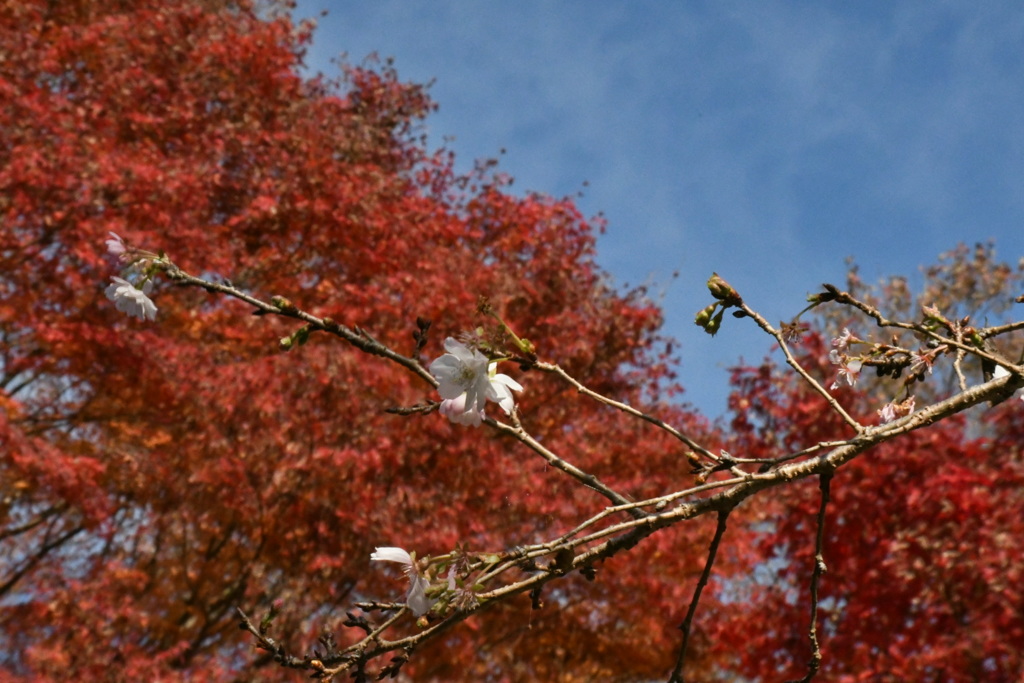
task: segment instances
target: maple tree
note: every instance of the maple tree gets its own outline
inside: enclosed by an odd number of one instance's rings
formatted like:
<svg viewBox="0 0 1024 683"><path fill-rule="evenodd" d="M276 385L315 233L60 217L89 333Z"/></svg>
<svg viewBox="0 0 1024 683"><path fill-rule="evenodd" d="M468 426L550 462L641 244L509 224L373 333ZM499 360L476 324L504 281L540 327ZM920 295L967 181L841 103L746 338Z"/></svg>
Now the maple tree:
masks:
<svg viewBox="0 0 1024 683"><path fill-rule="evenodd" d="M880 680L1012 680L1024 673L1024 624L1019 521L1024 513L1024 449L1020 400L998 401L879 446L837 473L830 485L832 502L823 545L828 571L825 580L830 603L824 613L825 653L821 671L831 680L861 680L870 673ZM811 538L820 497L815 486L788 488L782 496L764 504L763 517L772 521L751 537L754 558L786 557L791 561L763 564L766 575L751 591L749 601L729 626L748 635L742 648L727 648L741 672L758 677L797 678L810 655L807 640L786 625L806 618L804 602L793 598L814 562ZM960 246L926 269L922 291L914 295L903 277L894 277L878 286L864 285L854 267L850 272L846 289L892 316L911 315L925 305L974 319L1005 320L1024 276L1024 261L1012 265L998 260L992 245ZM772 363L736 369L732 433L745 453L772 452L843 432L834 416L823 415L807 390L781 377ZM901 381L888 380L846 393L844 403L852 413L866 415L887 401ZM919 404L956 392L957 373L937 367L914 385ZM828 350L820 334L805 340L803 362L827 376ZM850 323L853 330L868 331L845 312L831 310L818 324L837 330ZM1021 358L1020 335L987 343L1012 360ZM982 366L964 363L969 384L983 380Z"/></svg>
<svg viewBox="0 0 1024 683"><path fill-rule="evenodd" d="M932 273L928 302L946 314L919 322L920 309L893 284L878 296L855 281L823 292L794 358L819 384L767 365L736 371L732 424L715 426L678 402L670 343L659 335L661 312L639 291L617 292L593 263L595 225L568 200L514 195L492 163L459 175L448 152L429 152L418 126L434 107L422 86L401 82L388 63L349 68L342 84L298 75L313 26L290 22L287 3L124 0L116 2L0 2L0 210L0 334L0 526L0 670L13 679L293 680L302 673L406 674L418 680L628 680L664 678L671 669L698 677L802 675L810 656L804 588L817 549L825 556L821 667L835 676L873 670L995 679L1021 670L1019 593L1020 401L1005 401L978 419L961 412L1021 384L1018 374L971 389L917 387L918 411L859 441L852 423L877 424L875 410L893 398L855 388L831 400L823 387L835 373L821 331L848 323L839 315L897 301L889 313L947 355L994 353L967 340L962 315L1011 298L1021 271L960 251ZM441 418L430 361L444 353L444 339L479 328L478 348L517 361L501 365L524 389L509 416L491 405L479 430ZM401 603L408 579L369 561L373 550L398 545L429 559L432 610L417 621ZM111 231L125 237L136 277L155 280L152 311L130 283L109 302L103 289L118 269L101 247ZM769 331L775 330L717 276L703 326L717 331L726 306ZM988 336L1012 366L1019 323ZM911 373L913 354L892 352L874 367ZM828 481L832 501L822 517L812 480ZM784 458L821 442L833 443L826 457ZM937 420L928 430L901 433L903 424ZM848 531L867 518L877 521L873 534Z"/></svg>

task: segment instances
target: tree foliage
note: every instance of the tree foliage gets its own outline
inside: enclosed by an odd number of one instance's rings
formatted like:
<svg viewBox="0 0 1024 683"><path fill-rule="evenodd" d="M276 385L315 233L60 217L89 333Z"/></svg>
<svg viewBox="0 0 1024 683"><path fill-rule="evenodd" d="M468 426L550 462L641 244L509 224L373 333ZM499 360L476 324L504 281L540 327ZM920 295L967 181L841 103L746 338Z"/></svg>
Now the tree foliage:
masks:
<svg viewBox="0 0 1024 683"><path fill-rule="evenodd" d="M735 371L731 424L713 425L677 401L671 344L660 336L661 312L639 291L619 292L593 262L595 224L566 199L514 194L491 162L457 174L450 153L428 150L420 125L435 106L422 86L402 82L387 62L349 68L342 83L298 75L312 26L292 24L283 5L137 0L110 3L6 0L0 4L0 604L0 670L9 678L39 680L295 680L282 663L322 672L305 654L344 652L392 614L406 579L368 563L375 546L403 546L423 557L455 557L470 583L495 568L497 585L520 587L484 605L411 619L403 609L386 637L392 641L436 628L438 635L373 662L350 658L357 675L400 671L418 680L632 680L664 678L676 663L685 618L688 675L705 678L800 676L808 658L806 584L816 549L828 560L821 586L823 669L836 678L886 670L895 678L1004 679L1024 670L1016 645L1024 640L1020 608L1021 406L1015 399L977 416L956 402L926 430L882 437L861 455L849 421L806 381L771 363ZM510 421L466 429L440 418L427 367L446 338L478 329L477 344L517 356L508 372L526 386ZM953 252L929 274L926 300L951 318L932 335L957 340L966 313L1002 314L1021 273L982 250ZM157 287L158 323L128 320L102 294L115 265L101 246L111 231L146 251ZM821 383L832 381L826 331L849 323L850 302L822 296L793 359ZM863 287L853 272L842 295L900 320L917 320L921 308L891 282L879 293ZM835 393L847 414L866 426L891 397L855 387ZM923 405L965 396L953 373L913 386ZM857 450L841 460L787 464L783 456L824 441ZM718 307L729 306L763 329L773 329L722 281L711 280ZM1020 363L1019 337L991 335L976 351ZM823 526L815 479L830 481L831 500ZM910 369L911 355L892 352L881 370ZM974 403L1021 384L1015 374ZM240 632L236 607L254 616Z"/></svg>
<svg viewBox="0 0 1024 683"><path fill-rule="evenodd" d="M122 666L126 680L173 675L218 680L246 663L251 646L237 629L234 606L281 608L274 625L296 635L295 648L310 644L325 624L335 628L353 599L386 592L393 586L369 569L373 546L414 542L421 555L461 545L480 551L535 541L603 502L511 449L507 439L483 438L437 420L400 418L383 410L428 398L405 373L316 338L295 355L282 356L273 342L290 330L198 291L160 298L160 327L125 321L102 295L111 264L100 247L109 230L173 255L179 264L269 294L281 293L409 351L417 315L432 321L435 329L472 330L479 293L537 344L558 349L559 361L605 391L631 397L670 378L656 340L661 313L639 293L615 293L592 263L593 229L569 201L511 195L490 168L458 176L448 155L427 153L416 130L433 105L421 87L400 82L389 66L350 69L342 85L297 76L308 31L281 17L266 20L244 2L227 7L195 2L18 2L3 6L2 210L3 334L4 645L9 671L48 678ZM521 603L476 626L479 635L453 637L419 665L440 678L456 670L516 670L532 677L557 649L580 676L614 667L622 642L605 627L619 619L622 605L642 606L626 584L608 594L606 607L595 610L570 591L566 610L523 621ZM532 385L527 409L553 446L578 453L579 461L639 492L655 490L656 458L621 472L615 467L639 442L675 460L664 436L647 433L596 404L579 410L572 391L551 382ZM591 439L596 430L609 442L600 447ZM686 423L696 419L665 406Z"/></svg>
<svg viewBox="0 0 1024 683"><path fill-rule="evenodd" d="M829 604L822 617L827 635L823 670L830 680L860 680L870 671L883 680L1008 680L1024 671L1020 645L1024 640L1018 522L1024 514L1024 458L1020 400L1006 400L993 407L977 408L877 447L836 474L831 483L832 503L824 540ZM789 489L765 511L770 522L751 537L754 560L782 555L787 559L764 566L768 579L753 589L748 607L733 625L749 634L738 669L751 676L798 677L808 655L806 640L789 625L806 619L804 599L796 599L813 560L812 536L820 496L810 483ZM1022 281L1024 265L998 261L992 245L960 246L923 271L922 292L914 296L903 277L890 278L876 286L866 286L852 267L846 286L872 305L886 308L886 314L910 316L933 301L939 309L1001 323ZM806 387L788 380L773 363L735 369L732 431L745 453L772 452L839 436L843 427L834 415L824 415ZM887 379L844 394L844 406L867 419L907 378ZM957 375L947 366L938 365L913 387L918 400L936 401L956 391ZM828 345L819 333L805 340L801 362L828 377ZM820 322L837 330L847 324L862 334L871 330L841 310L833 310ZM1020 335L992 340L1006 358L1019 360L1022 350ZM972 385L985 378L980 362L971 358L961 368Z"/></svg>

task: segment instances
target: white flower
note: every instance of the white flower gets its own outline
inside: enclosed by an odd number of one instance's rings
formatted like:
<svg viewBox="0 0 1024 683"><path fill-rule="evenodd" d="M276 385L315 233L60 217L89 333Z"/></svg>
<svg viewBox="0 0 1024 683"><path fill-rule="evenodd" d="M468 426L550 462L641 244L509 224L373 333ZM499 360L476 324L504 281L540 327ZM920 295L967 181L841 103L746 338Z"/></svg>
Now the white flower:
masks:
<svg viewBox="0 0 1024 683"><path fill-rule="evenodd" d="M127 251L127 248L124 241L120 236L113 232L109 232L110 238L105 241L109 253L116 255L120 257Z"/></svg>
<svg viewBox="0 0 1024 683"><path fill-rule="evenodd" d="M514 406L513 391L522 392L522 386L506 375L496 373L497 363L491 362L481 353L450 337L445 342L446 353L431 363L430 372L439 382L438 390L442 399L441 412L452 421L463 425L478 426L485 416L484 407L488 400L497 403L506 414L510 414Z"/></svg>
<svg viewBox="0 0 1024 683"><path fill-rule="evenodd" d="M403 572L409 577L411 585L406 598L406 604L416 617L422 616L432 607L435 601L429 599L426 595L426 591L430 584L426 578L419 575L415 567L412 556L402 548L394 547L378 547L371 555L371 561L386 561L398 563L404 565Z"/></svg>
<svg viewBox="0 0 1024 683"><path fill-rule="evenodd" d="M106 297L113 301L117 309L131 316L136 316L141 320L155 320L157 308L153 302L147 295L151 288L151 282L147 281L141 290L130 282L122 278L114 276L112 277L113 283L106 288Z"/></svg>
<svg viewBox="0 0 1024 683"><path fill-rule="evenodd" d="M488 368L489 361L483 354L450 337L445 340L444 348L448 352L431 363L430 372L439 382L438 391L443 399L454 399L465 393L467 406L482 411L485 404L489 385Z"/></svg>

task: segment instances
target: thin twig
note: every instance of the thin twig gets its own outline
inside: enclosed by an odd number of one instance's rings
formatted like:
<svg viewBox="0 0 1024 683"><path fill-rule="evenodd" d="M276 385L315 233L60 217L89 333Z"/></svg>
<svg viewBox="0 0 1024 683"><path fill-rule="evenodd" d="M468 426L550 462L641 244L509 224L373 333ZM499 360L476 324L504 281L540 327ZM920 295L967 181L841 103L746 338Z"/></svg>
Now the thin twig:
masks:
<svg viewBox="0 0 1024 683"><path fill-rule="evenodd" d="M726 528L727 519L731 511L730 508L719 511L715 533L709 548L707 559L694 593L684 620L679 627L683 634L682 642L680 648L675 667L669 679L669 683L684 683L683 672L685 657L690 638L692 623L702 592L708 582L721 540L724 535Z"/></svg>
<svg viewBox="0 0 1024 683"><path fill-rule="evenodd" d="M695 452L699 453L712 460L716 461L719 459L709 451L671 425L658 418L632 407L627 404L602 395L590 389L569 374L557 364L538 362L532 366L538 369L558 376L571 385L579 392L599 402L654 425L665 431L686 445Z"/></svg>
<svg viewBox="0 0 1024 683"><path fill-rule="evenodd" d="M821 492L821 500L817 520L817 528L814 561L810 587L811 604L810 609L810 622L808 634L811 646L811 658L808 664L808 674L798 683L809 683L814 677L820 668L822 657L817 631L817 614L819 603L819 584L821 576L827 572L827 568L823 554L824 533L826 512L830 497L830 484L833 472L823 472L818 479Z"/></svg>
<svg viewBox="0 0 1024 683"><path fill-rule="evenodd" d="M999 362L996 357L972 344L966 344L959 340L948 338L928 327L919 323L908 323L891 320L882 315L878 309L864 302L857 300L846 292L840 292L836 302L849 305L861 311L875 320L878 327L888 327L905 330L931 338L937 342L972 354L982 359L994 362ZM981 339L986 339L1020 329L1024 329L1024 320L1010 324L978 330L977 333Z"/></svg>
<svg viewBox="0 0 1024 683"><path fill-rule="evenodd" d="M777 330L764 318L743 302L740 306L746 315L752 318L759 327L775 339L783 353L787 364L795 370L815 392L819 394L844 421L859 434L866 428L847 413L831 394L801 366L791 352L783 334Z"/></svg>
<svg viewBox="0 0 1024 683"><path fill-rule="evenodd" d="M1020 330L1024 330L1024 320L993 327L989 327L979 331L979 335L984 339L986 339L1001 335L1006 333Z"/></svg>
<svg viewBox="0 0 1024 683"><path fill-rule="evenodd" d="M525 430L519 419L517 411L512 412L513 426L485 417L485 423L503 432L512 436L538 454L553 467L569 475L587 487L596 491L618 506L627 505L632 501L603 483L594 474L585 472L574 465L566 461L544 446ZM646 514L641 510L632 510L628 513L635 517L642 517Z"/></svg>
<svg viewBox="0 0 1024 683"><path fill-rule="evenodd" d="M170 262L163 262L164 271L168 278L180 284L197 287L213 292L218 292L240 300L256 308L261 315L275 315L302 321L311 326L311 331L322 331L336 336L368 354L385 358L411 371L433 387L437 388L438 382L417 359L405 356L391 349L360 328L352 329L329 318L319 318L302 310L287 302L277 305L262 300L246 293L227 283L215 282L191 275Z"/></svg>

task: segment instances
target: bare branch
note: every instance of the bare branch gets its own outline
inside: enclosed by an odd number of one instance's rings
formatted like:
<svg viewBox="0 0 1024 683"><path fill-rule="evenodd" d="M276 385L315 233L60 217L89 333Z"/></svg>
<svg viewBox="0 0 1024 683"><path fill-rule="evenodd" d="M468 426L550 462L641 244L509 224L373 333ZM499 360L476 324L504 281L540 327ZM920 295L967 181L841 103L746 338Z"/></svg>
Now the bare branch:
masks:
<svg viewBox="0 0 1024 683"><path fill-rule="evenodd" d="M821 500L817 520L817 527L814 562L810 586L810 594L811 598L809 630L808 634L812 650L807 674L799 683L809 683L819 670L822 659L821 651L817 633L817 614L819 603L819 584L821 576L828 570L823 555L824 527L827 508L830 498L830 484L833 473L825 472L820 475L819 482L821 493Z"/></svg>
<svg viewBox="0 0 1024 683"><path fill-rule="evenodd" d="M276 303L269 303L246 293L227 283L219 283L191 275L168 261L160 262L168 278L182 285L198 287L207 291L225 294L255 307L260 315L275 315L302 321L310 326L310 331L322 331L335 335L357 348L369 354L385 358L411 371L433 387L437 387L438 382L417 359L405 356L391 349L360 328L352 329L329 318L319 318L299 309L286 300L275 296Z"/></svg>
<svg viewBox="0 0 1024 683"><path fill-rule="evenodd" d="M509 434L538 454L553 467L571 476L585 486L599 492L615 505L628 505L631 501L623 495L615 491L603 483L593 474L585 472L574 465L564 460L541 444L525 430L518 417L517 412L513 411L512 418L514 425L508 425L489 418L485 418L485 423L504 433ZM643 517L645 513L635 509L628 512L635 517Z"/></svg>
<svg viewBox="0 0 1024 683"><path fill-rule="evenodd" d="M864 426L847 413L829 392L800 365L791 352L783 334L777 330L765 319L743 302L740 307L748 317L752 318L759 327L774 338L779 345L785 357L787 364L795 370L815 392L819 394L844 421L858 433L864 431Z"/></svg>
<svg viewBox="0 0 1024 683"><path fill-rule="evenodd" d="M779 343L788 364L856 433L850 439L818 443L775 458L745 459L714 455L680 430L652 415L591 390L556 364L534 360L531 366L560 378L585 396L663 430L716 465L697 479L699 485L636 502L552 451L527 431L514 408L509 424L485 417L486 425L517 440L555 468L606 498L612 504L549 542L478 556L458 571L473 588L469 601L439 599L435 610L419 618L420 631L390 642L384 637L389 627L409 613L403 605L374 603L369 611L395 609L395 613L378 626L361 616L351 622L366 634L356 644L320 657L294 657L266 633L268 624L254 625L240 610L241 626L255 637L258 645L282 665L313 671L316 678L329 679L348 671L360 679L368 662L389 652L400 652L380 674L394 675L421 643L431 640L477 612L519 593L538 594L545 584L577 570L592 573L595 562L627 550L658 530L714 512L718 521L704 567L680 629L684 635L670 683L681 683L697 607L711 574L731 511L743 501L761 491L818 475L822 494L818 520L814 568L811 579L811 614L809 634L813 651L806 682L816 675L822 659L817 630L820 579L826 570L823 554L824 528L831 478L837 469L868 449L986 401L1007 395L1024 383L1021 368L1010 365L1008 375L968 389L961 373L961 393L881 426L861 425L798 363L783 334L735 296L727 299ZM417 359L394 352L365 331L306 313L279 296L266 303L225 283L215 283L187 274L165 260L161 265L173 281L229 295L255 307L258 315L276 315L300 321L305 325L281 343L286 348L317 330L331 333L365 352L385 358L413 372L434 388L439 383ZM991 361L1005 362L974 346L950 323L945 326L957 339L949 339L925 325L888 321L874 308L840 292L834 300L857 308L885 326L908 330L945 344L934 355L956 348L956 369L967 352ZM439 405L432 401L410 407L388 409L397 414L429 413ZM705 483L706 475L728 470L733 477ZM740 465L762 465L757 473L745 472ZM615 523L613 517L624 512L631 517ZM422 324L416 352L422 349ZM546 556L551 560L543 565L537 561Z"/></svg>
<svg viewBox="0 0 1024 683"><path fill-rule="evenodd" d="M707 559L703 570L695 590L686 615L679 627L683 634L683 638L675 667L669 679L669 683L683 683L684 679L683 672L685 657L691 633L692 622L703 590L708 582L720 543L725 533L727 520L732 509L719 510L715 533L709 548Z"/></svg>
<svg viewBox="0 0 1024 683"><path fill-rule="evenodd" d="M588 388L557 365L543 362L538 362L533 365L538 369L558 376L573 386L580 393L632 416L648 422L662 429L685 444L691 449L716 462L718 458L689 437L667 423L651 415L645 413L629 405L604 396Z"/></svg>

